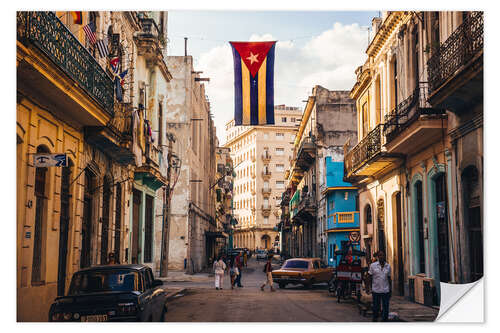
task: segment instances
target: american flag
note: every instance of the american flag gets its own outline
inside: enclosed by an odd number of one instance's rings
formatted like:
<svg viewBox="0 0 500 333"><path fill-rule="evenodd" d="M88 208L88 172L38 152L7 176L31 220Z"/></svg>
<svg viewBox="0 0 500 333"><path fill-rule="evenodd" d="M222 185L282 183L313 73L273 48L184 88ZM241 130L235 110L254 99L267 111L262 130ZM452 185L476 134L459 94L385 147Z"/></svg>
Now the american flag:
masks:
<svg viewBox="0 0 500 333"><path fill-rule="evenodd" d="M96 38L95 31L96 29L95 24L94 22L90 22L90 23L84 26L83 29L88 39L91 43L92 45L96 43L97 39Z"/></svg>
<svg viewBox="0 0 500 333"><path fill-rule="evenodd" d="M109 53L107 40L106 39L102 39L97 41L97 47L101 58L103 58L107 57Z"/></svg>

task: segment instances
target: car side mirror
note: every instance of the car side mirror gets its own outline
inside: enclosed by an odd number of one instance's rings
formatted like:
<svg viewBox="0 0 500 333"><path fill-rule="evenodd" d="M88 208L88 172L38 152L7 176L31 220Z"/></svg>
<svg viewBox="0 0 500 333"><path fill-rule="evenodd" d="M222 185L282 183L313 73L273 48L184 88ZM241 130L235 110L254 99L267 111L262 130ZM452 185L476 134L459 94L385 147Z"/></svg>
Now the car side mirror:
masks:
<svg viewBox="0 0 500 333"><path fill-rule="evenodd" d="M156 280L153 281L152 286L152 287L156 287L161 286L163 285L163 281L161 280L156 279Z"/></svg>

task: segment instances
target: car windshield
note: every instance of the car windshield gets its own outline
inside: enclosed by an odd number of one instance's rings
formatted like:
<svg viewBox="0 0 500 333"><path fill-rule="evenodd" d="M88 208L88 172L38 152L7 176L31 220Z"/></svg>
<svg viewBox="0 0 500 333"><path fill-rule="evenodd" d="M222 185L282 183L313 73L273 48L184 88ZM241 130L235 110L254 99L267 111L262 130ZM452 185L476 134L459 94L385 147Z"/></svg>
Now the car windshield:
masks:
<svg viewBox="0 0 500 333"><path fill-rule="evenodd" d="M264 250L257 250L257 253L262 254L266 253L265 252Z"/></svg>
<svg viewBox="0 0 500 333"><path fill-rule="evenodd" d="M288 261L284 264L283 268L292 268L307 269L308 267L308 261L296 260L291 260L293 261Z"/></svg>
<svg viewBox="0 0 500 333"><path fill-rule="evenodd" d="M130 270L103 270L101 271L88 271L76 273L73 277L69 290L68 295L75 295L93 293L107 291L140 291L142 288L138 273Z"/></svg>

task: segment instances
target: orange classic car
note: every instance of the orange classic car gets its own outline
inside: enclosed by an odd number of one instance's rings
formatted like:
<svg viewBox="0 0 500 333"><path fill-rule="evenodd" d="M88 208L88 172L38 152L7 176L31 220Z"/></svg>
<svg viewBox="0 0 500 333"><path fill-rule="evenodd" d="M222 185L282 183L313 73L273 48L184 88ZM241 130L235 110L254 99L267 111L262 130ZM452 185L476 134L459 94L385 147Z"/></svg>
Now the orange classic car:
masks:
<svg viewBox="0 0 500 333"><path fill-rule="evenodd" d="M280 269L272 271L273 282L277 283L280 288L285 288L287 284L301 284L308 288L317 283L328 283L333 276L333 267L329 267L322 263L319 258L295 258L286 260Z"/></svg>

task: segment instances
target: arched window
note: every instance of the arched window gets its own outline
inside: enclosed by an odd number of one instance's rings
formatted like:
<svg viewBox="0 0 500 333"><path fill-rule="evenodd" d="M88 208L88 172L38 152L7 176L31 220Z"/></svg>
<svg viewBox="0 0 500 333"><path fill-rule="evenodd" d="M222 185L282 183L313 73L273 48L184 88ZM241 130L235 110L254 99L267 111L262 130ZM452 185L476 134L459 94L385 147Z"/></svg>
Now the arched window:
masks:
<svg viewBox="0 0 500 333"><path fill-rule="evenodd" d="M68 167L62 167L60 200L61 204L60 212L59 243L58 281L58 296L63 296L65 292L65 286L67 266L68 238L70 219L70 200L71 198L70 189L72 169L73 164L72 161L68 159Z"/></svg>
<svg viewBox="0 0 500 333"><path fill-rule="evenodd" d="M372 211L370 203L365 206L365 224L372 224Z"/></svg>
<svg viewBox="0 0 500 333"><path fill-rule="evenodd" d="M45 167L37 167L35 170L35 219L33 243L33 250L32 273L31 279L33 284L43 282L42 277L42 268L43 260L42 256L43 242L44 242L43 237L44 231L46 224L46 214L48 178L47 171L49 170ZM44 146L38 146L36 153L50 153L50 151Z"/></svg>
<svg viewBox="0 0 500 333"><path fill-rule="evenodd" d="M92 227L94 200L94 193L96 189L97 185L96 176L88 167L85 171L84 203L83 219L82 223L81 236L81 244L80 267L83 268L91 266L91 249L93 229Z"/></svg>

